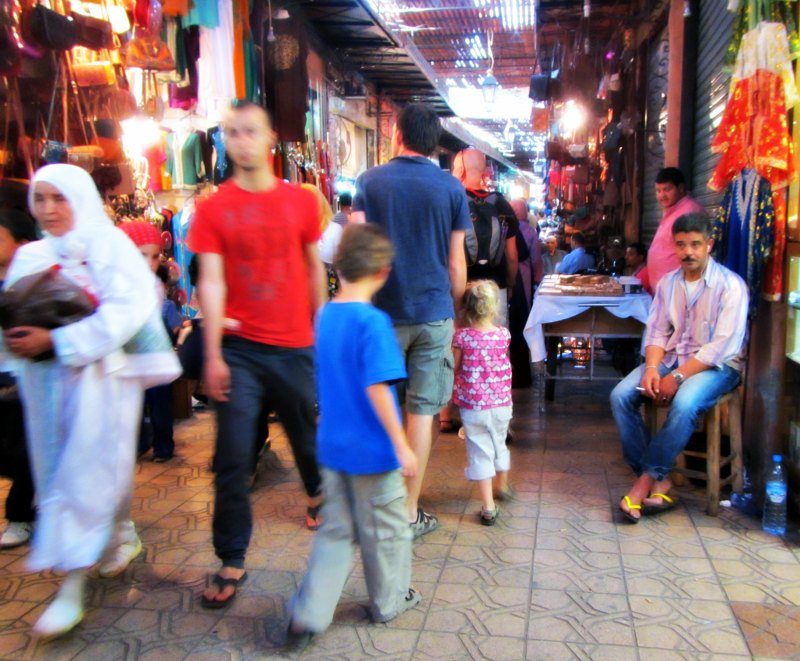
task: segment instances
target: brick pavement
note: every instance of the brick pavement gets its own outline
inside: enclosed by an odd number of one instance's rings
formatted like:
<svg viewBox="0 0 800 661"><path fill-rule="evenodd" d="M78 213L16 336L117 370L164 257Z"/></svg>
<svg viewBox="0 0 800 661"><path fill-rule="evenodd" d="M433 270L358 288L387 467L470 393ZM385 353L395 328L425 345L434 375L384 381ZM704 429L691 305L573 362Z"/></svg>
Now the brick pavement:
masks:
<svg viewBox="0 0 800 661"><path fill-rule="evenodd" d="M391 659L673 659L800 658L800 548L761 533L758 523L727 509L718 519L704 515L701 492L684 489L681 508L635 526L620 522L615 505L632 478L622 459L607 404L607 387L574 386L542 416L536 414L530 392L517 392L512 477L519 499L502 509L498 525L488 529L477 524L477 495L463 477L464 451L456 435L443 435L435 445L423 499L440 517L442 527L414 544L414 582L424 596L423 604L387 625L370 625L363 604L367 595L360 567L355 566L333 626L304 655L310 659L354 659L376 657ZM285 438L274 433L273 451L266 456L252 497L256 523L247 565L250 577L231 607L221 612L204 611L198 601L210 569L217 567L210 543L212 479L208 469L213 440L212 415L204 411L177 428L177 459L162 465L143 460L138 467L133 514L146 550L119 579L91 579L83 625L64 639L37 646L27 632L59 585L52 575L24 573L24 548L0 552L0 659L174 659L211 660L268 658L278 656L286 625L285 604L302 574L313 534L303 528L304 501Z"/></svg>

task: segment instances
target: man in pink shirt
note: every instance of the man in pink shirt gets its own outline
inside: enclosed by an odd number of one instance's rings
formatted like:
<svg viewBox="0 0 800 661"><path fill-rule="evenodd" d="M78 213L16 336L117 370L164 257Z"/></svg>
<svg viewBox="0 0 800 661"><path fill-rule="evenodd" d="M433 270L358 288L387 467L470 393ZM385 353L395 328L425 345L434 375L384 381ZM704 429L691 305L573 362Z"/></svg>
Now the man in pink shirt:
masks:
<svg viewBox="0 0 800 661"><path fill-rule="evenodd" d="M656 197L663 211L663 215L647 255L646 267L640 271L637 276L652 295L658 283L666 274L679 268L680 264L675 252L672 231L675 220L685 214L704 212L703 207L687 194L684 175L678 168L669 167L661 169L656 177Z"/></svg>

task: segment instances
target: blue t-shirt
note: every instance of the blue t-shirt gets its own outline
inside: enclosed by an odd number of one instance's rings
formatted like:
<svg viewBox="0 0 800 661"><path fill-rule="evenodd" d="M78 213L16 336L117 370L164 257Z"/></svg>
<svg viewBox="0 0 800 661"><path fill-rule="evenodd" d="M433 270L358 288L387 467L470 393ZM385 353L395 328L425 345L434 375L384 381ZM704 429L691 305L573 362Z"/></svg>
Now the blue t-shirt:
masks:
<svg viewBox="0 0 800 661"><path fill-rule="evenodd" d="M472 223L465 190L458 180L424 157L401 156L363 173L357 180L353 210L365 212L367 221L381 226L390 236L396 251L392 271L386 284L376 296L375 304L389 314L395 324L420 324L454 317L448 265L450 238L452 231L469 229Z"/></svg>
<svg viewBox="0 0 800 661"><path fill-rule="evenodd" d="M366 391L369 386L382 383L393 383L406 378L405 364L390 320L385 313L366 303L343 303L331 302L323 308L317 325L316 338L316 351L320 418L317 436L317 456L320 464L330 469L351 474L379 474L400 468L391 441L373 408Z"/></svg>

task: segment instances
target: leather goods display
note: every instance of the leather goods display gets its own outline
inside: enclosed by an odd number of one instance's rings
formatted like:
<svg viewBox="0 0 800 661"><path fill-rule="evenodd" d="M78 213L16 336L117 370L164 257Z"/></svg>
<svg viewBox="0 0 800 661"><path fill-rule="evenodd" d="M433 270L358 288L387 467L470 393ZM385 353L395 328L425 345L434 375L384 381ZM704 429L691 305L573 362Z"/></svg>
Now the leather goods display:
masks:
<svg viewBox="0 0 800 661"><path fill-rule="evenodd" d="M563 149L561 144L557 142L553 141L548 141L545 145L545 157L549 160L558 160L562 157L563 153Z"/></svg>
<svg viewBox="0 0 800 661"><path fill-rule="evenodd" d="M126 66L157 71L170 71L175 69L175 63L167 45L157 36L139 33L125 46L124 53Z"/></svg>
<svg viewBox="0 0 800 661"><path fill-rule="evenodd" d="M27 32L34 43L45 48L56 50L69 50L77 44L77 33L76 26L70 18L42 5L37 5L24 12L23 21Z"/></svg>
<svg viewBox="0 0 800 661"><path fill-rule="evenodd" d="M531 115L531 124L533 132L542 133L547 133L549 129L550 117L549 109L545 108L533 107Z"/></svg>
<svg viewBox="0 0 800 661"><path fill-rule="evenodd" d="M116 73L114 67L110 61L97 61L77 64L73 65L73 73L76 83L81 87L101 87L114 85L117 80Z"/></svg>
<svg viewBox="0 0 800 661"><path fill-rule="evenodd" d="M589 182L589 169L587 165L575 165L574 172L572 178L572 183L579 185L587 185Z"/></svg>
<svg viewBox="0 0 800 661"><path fill-rule="evenodd" d="M71 17L76 29L76 36L77 44L93 50L109 49L114 47L114 33L110 22L82 14L72 11Z"/></svg>

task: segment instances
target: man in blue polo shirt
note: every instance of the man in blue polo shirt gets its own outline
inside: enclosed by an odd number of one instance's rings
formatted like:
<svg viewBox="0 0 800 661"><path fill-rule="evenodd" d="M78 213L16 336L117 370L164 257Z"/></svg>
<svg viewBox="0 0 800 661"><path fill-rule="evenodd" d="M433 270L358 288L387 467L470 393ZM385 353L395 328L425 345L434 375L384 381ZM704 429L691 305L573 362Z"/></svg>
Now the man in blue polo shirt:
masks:
<svg viewBox="0 0 800 661"><path fill-rule="evenodd" d="M351 222L374 222L387 232L396 250L392 271L385 286L376 296L375 303L391 317L405 359L408 379L405 391L405 408L407 416L407 436L419 463L417 475L407 479L409 521L416 538L438 527L438 519L419 507L419 498L431 445L433 418L452 395L453 359L451 345L455 312L462 299L466 283L465 232L472 222L464 189L458 180L428 159L436 148L441 134L441 124L434 110L425 104L410 104L399 114L392 138L393 159L387 164L370 169L357 179Z"/></svg>

